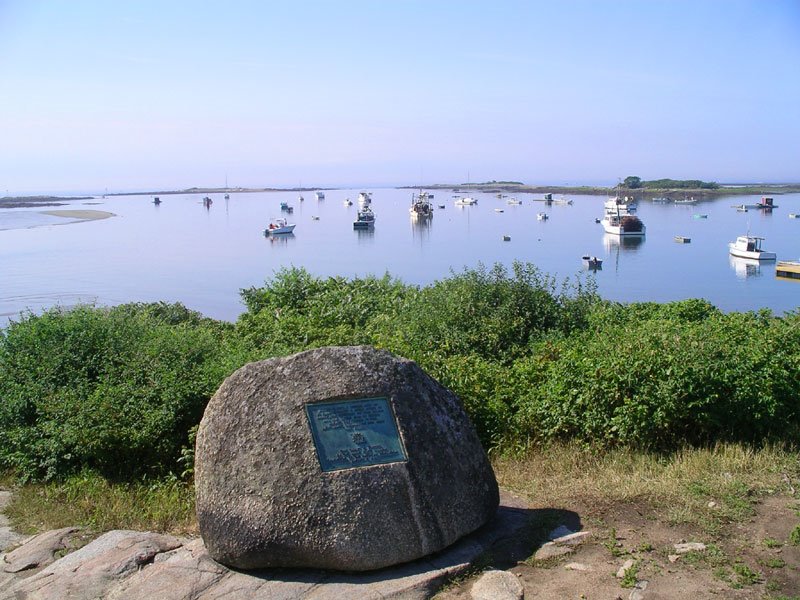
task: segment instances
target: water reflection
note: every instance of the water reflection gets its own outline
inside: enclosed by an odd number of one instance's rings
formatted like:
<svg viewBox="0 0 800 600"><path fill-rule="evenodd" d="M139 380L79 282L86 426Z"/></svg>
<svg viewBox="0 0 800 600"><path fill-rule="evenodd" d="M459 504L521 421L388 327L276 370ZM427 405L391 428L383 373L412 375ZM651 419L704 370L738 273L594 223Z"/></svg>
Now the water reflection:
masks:
<svg viewBox="0 0 800 600"><path fill-rule="evenodd" d="M295 235L292 231L291 233L278 234L270 235L265 235L265 238L272 244L278 246L284 246L289 244L291 240L295 240Z"/></svg>
<svg viewBox="0 0 800 600"><path fill-rule="evenodd" d="M411 225L412 237L414 240L418 240L423 243L429 240L431 232L433 219L432 217L428 218L422 217L411 216L410 221Z"/></svg>
<svg viewBox="0 0 800 600"><path fill-rule="evenodd" d="M375 230L374 227L370 227L362 229L356 229L354 230L357 235L357 239L359 244L373 243L374 241Z"/></svg>
<svg viewBox="0 0 800 600"><path fill-rule="evenodd" d="M761 275L761 265L758 260L739 257L729 255L729 263L738 278L743 279Z"/></svg>
<svg viewBox="0 0 800 600"><path fill-rule="evenodd" d="M644 236L620 236L607 233L603 233L603 243L607 252L618 251L621 249L624 252L633 252L638 251L643 244L645 240Z"/></svg>

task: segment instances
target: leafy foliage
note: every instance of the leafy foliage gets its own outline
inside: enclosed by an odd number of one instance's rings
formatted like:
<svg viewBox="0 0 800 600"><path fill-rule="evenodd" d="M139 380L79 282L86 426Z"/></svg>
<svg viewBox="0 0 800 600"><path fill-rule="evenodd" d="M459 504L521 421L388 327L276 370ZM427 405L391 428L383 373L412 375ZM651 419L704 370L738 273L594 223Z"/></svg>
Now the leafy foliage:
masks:
<svg viewBox="0 0 800 600"><path fill-rule="evenodd" d="M302 269L283 269L263 286L241 291L247 309L235 325L210 320L177 304L130 304L108 309L85 306L27 316L0 333L0 467L28 479L64 478L87 470L122 479L176 472L191 478L193 465L193 436L208 399L227 375L246 362L327 345L371 344L412 359L460 397L485 445L505 452L534 443L565 439L588 445L666 448L722 441L796 441L800 423L800 313L777 317L768 312L724 314L706 301L620 304L600 300L593 285L579 278L559 284L530 264L516 263L509 269L499 266L467 269L420 289L389 277L319 278Z"/></svg>

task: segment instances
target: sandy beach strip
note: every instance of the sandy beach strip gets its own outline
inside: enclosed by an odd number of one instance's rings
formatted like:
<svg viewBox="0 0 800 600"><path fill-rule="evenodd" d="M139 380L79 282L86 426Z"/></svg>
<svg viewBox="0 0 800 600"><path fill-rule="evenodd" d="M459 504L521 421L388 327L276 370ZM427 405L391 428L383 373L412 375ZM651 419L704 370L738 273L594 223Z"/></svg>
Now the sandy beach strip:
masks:
<svg viewBox="0 0 800 600"><path fill-rule="evenodd" d="M93 210L51 210L49 211L41 211L42 214L66 218L75 219L77 220L71 222L77 222L94 220L105 219L116 215L113 213L105 211Z"/></svg>

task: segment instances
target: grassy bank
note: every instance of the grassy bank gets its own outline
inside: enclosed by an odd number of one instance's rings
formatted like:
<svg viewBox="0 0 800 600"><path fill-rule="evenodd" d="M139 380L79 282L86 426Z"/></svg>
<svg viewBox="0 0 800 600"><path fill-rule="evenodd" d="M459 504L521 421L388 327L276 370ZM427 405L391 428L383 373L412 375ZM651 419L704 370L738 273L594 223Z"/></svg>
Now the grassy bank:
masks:
<svg viewBox="0 0 800 600"><path fill-rule="evenodd" d="M494 457L493 464L500 484L524 497L536 508L576 510L584 519L596 518L610 507L638 505L658 513L665 522L694 525L711 536L723 535L728 524L745 521L751 516L754 502L769 494L786 493L795 487L800 488L800 454L796 449L773 446L758 448L740 444L721 444L711 448L686 448L666 454L657 454L631 449L599 451L572 444L558 443L514 457ZM135 529L187 534L195 533L193 485L171 478L114 484L95 474L85 472L58 482L19 484L7 513L16 527L26 533L77 525L97 532L112 529Z"/></svg>

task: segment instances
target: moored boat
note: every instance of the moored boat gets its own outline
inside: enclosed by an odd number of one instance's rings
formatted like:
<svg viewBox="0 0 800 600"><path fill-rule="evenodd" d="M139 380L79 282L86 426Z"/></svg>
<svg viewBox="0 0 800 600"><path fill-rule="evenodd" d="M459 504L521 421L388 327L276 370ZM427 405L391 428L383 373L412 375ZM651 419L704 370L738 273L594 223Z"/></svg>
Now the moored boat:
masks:
<svg viewBox="0 0 800 600"><path fill-rule="evenodd" d="M602 259L587 254L582 256L582 260L585 267L593 270L602 269Z"/></svg>
<svg viewBox="0 0 800 600"><path fill-rule="evenodd" d="M322 191L316 191L315 194L316 200L320 201L325 199L325 193Z"/></svg>
<svg viewBox="0 0 800 600"><path fill-rule="evenodd" d="M537 220L544 221L548 219L549 217L550 216L546 213L544 212L540 212L538 213L537 214Z"/></svg>
<svg viewBox="0 0 800 600"><path fill-rule="evenodd" d="M677 235L675 236L674 237L674 241L678 243L683 243L683 244L691 242L691 238L683 236Z"/></svg>
<svg viewBox="0 0 800 600"><path fill-rule="evenodd" d="M507 204L512 205L522 205L522 201L517 199L518 198L511 198L507 200Z"/></svg>
<svg viewBox="0 0 800 600"><path fill-rule="evenodd" d="M358 201L359 205L363 207L371 204L372 200L371 193L362 191L358 196Z"/></svg>
<svg viewBox="0 0 800 600"><path fill-rule="evenodd" d="M353 229L367 229L373 227L375 222L375 215L369 206L365 206L359 210L356 219L353 224Z"/></svg>
<svg viewBox="0 0 800 600"><path fill-rule="evenodd" d="M637 216L633 215L628 203L628 198L621 198L617 196L606 201L604 207L604 216L601 222L606 233L622 236L641 237L645 235L646 229L645 225Z"/></svg>
<svg viewBox="0 0 800 600"><path fill-rule="evenodd" d="M459 197L457 196L454 204L458 206L469 206L477 204L477 199L470 197Z"/></svg>
<svg viewBox="0 0 800 600"><path fill-rule="evenodd" d="M432 218L434 209L430 200L433 196L424 191L420 191L420 194L412 194L411 206L409 209L410 215L414 218Z"/></svg>
<svg viewBox="0 0 800 600"><path fill-rule="evenodd" d="M729 253L733 256L756 260L776 260L776 253L764 251L761 247L762 237L747 235L743 236L738 236L735 242L729 243Z"/></svg>
<svg viewBox="0 0 800 600"><path fill-rule="evenodd" d="M283 218L279 218L272 221L264 231L264 235L275 235L292 233L296 225L288 223L287 219Z"/></svg>
<svg viewBox="0 0 800 600"><path fill-rule="evenodd" d="M776 264L776 277L790 279L800 280L800 261L778 261Z"/></svg>
<svg viewBox="0 0 800 600"><path fill-rule="evenodd" d="M161 201L159 197L154 197L153 202L154 205L160 205L161 203Z"/></svg>

